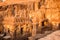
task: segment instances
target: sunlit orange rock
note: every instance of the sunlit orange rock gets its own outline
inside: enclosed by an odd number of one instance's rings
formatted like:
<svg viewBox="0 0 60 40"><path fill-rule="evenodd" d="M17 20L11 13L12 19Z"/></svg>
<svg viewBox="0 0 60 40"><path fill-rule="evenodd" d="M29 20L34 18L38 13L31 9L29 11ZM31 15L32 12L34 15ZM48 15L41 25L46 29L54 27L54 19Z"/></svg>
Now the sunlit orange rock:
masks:
<svg viewBox="0 0 60 40"><path fill-rule="evenodd" d="M60 23L59 19L60 21L60 15L59 17L60 14L59 9L56 2L52 0L49 1L47 0L46 7L46 13L45 14L47 15L45 15L48 20L54 25L55 25L56 28L57 24L59 24ZM54 28L54 27L53 26L53 28Z"/></svg>
<svg viewBox="0 0 60 40"><path fill-rule="evenodd" d="M20 29L21 28L21 25L23 27L23 30L25 32L26 30L32 30L32 28L30 26L33 26L34 30L30 32L33 32L34 31L36 35L36 24L38 23L39 24L39 27L41 29L42 26L41 26L42 23L41 22L44 21L45 19L48 19L49 22L53 25L53 28L55 29L55 28L59 28L57 27L60 22L60 9L59 8L60 8L60 3L59 0L57 1L57 0L45 0L45 1L43 5L41 4L40 9L38 8L38 3L40 0L6 0L6 1L0 2L0 6L2 6L1 8L2 10L0 11L0 15L2 15L4 17L4 21L3 21L4 27L6 29L6 31L8 31L8 27L10 29L10 31L14 31L15 30L15 25L17 25L17 28L19 28ZM28 29L26 29L27 27L26 26L27 23L29 27L28 27ZM14 11L14 13L15 15L14 16L12 15L13 13L12 11ZM34 4L34 8L36 8L33 10L33 4ZM21 5L23 5L23 8L21 8L22 6ZM32 22L31 21L29 21L31 18ZM4 8L6 8L5 11ZM7 8L5 6L7 6ZM15 9L13 10L13 8ZM17 23L16 20L17 20ZM26 5L24 6L24 5ZM25 8L25 7L27 7ZM12 28L12 27L14 27ZM3 7L3 8L2 8ZM20 31L20 30L19 31ZM34 33L33 34L34 34Z"/></svg>

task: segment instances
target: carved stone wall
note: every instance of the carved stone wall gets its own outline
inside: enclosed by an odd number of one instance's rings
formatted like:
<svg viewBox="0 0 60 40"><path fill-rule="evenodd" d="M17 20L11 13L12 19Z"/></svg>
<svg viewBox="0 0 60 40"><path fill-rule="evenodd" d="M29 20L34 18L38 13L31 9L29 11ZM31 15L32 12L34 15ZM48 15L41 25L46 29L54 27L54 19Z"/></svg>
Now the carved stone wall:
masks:
<svg viewBox="0 0 60 40"><path fill-rule="evenodd" d="M59 4L56 1L53 0L46 0L44 1L44 0L37 2L34 1L34 2L27 2L27 4L20 4L20 3L19 4L10 4L10 5L6 5L6 6L0 6L0 15L2 15L3 16L3 22L2 23L3 23L3 25L7 33L8 32L8 27L10 31L14 33L15 30L19 30L20 31L21 28L23 28L23 33L26 32L26 31L28 32L32 32L32 29L33 29L33 31L35 31L36 34L36 27L34 27L34 26L36 26L37 22L39 25L38 25L38 28L40 28L41 29L42 26L42 21L47 20L47 18L49 23L51 23L53 25L53 29L55 29L58 28L58 24L60 23L60 9L59 8L60 8ZM27 30L30 30L30 31L27 31ZM16 29L16 28L18 28ZM36 0L37 1L37 0ZM33 27L32 26L33 26ZM25 31L26 30L26 31Z"/></svg>

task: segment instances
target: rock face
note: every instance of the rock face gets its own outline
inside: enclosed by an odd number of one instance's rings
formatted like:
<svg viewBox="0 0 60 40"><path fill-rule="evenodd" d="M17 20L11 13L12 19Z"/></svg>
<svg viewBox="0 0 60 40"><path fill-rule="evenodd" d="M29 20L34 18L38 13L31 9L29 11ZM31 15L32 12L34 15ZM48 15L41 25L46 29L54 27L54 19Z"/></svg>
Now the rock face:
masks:
<svg viewBox="0 0 60 40"><path fill-rule="evenodd" d="M60 9L59 8L60 8L60 4L59 4L60 2L58 2L56 0L41 0L41 1L37 0L34 1L35 0L29 1L28 0L26 1L26 0L23 1L21 0L21 1L20 0L15 0L13 1L13 0L11 0L9 1L9 0L5 1L5 2L0 2L0 15L2 15L3 16L3 22L2 22L4 27L8 31L8 27L11 32L11 30L14 30L13 32L15 31L15 28L16 30L19 29L19 31L21 31L20 29L22 28L22 30L24 30L23 34L25 32L32 32L32 31L27 31L27 30L31 30L34 29L33 31L36 33L36 28L37 28L37 26L36 25L38 24L38 28L41 29L42 26L42 22L46 22L44 20L47 20L47 18L49 23L51 23L53 26L52 26L54 30L58 28L58 25L60 23ZM25 30L26 29L26 31ZM45 25L45 24L44 24ZM13 27L13 28L12 28ZM25 27L26 27L26 28ZM35 31L34 30L35 30Z"/></svg>
<svg viewBox="0 0 60 40"><path fill-rule="evenodd" d="M39 39L40 40L60 40L60 30L56 31L48 35L43 38Z"/></svg>
<svg viewBox="0 0 60 40"><path fill-rule="evenodd" d="M58 6L58 3L57 2L53 0L48 0L50 1L46 0L45 4L46 4L45 8L46 6L46 14L45 12L46 17L49 21L50 22L55 26L58 26L59 22L60 23L59 19L60 21L60 15L59 17L60 14ZM53 27L55 30L57 27L56 28Z"/></svg>

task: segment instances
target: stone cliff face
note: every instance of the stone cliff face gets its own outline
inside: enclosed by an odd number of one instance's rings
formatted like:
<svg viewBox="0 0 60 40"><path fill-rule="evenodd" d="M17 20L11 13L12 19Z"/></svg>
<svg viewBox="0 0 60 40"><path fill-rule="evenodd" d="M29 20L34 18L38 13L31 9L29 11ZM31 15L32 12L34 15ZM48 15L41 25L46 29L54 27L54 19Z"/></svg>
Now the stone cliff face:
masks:
<svg viewBox="0 0 60 40"><path fill-rule="evenodd" d="M52 24L53 25L53 29L57 29L58 27L59 22L60 24L60 8L59 10L60 6L59 4L60 2L59 0L44 0L38 1L40 0L36 1L38 0L33 1L35 0L31 1L21 1L17 0L19 1L15 0L16 1L9 0L11 1L8 0L4 2L1 2L0 5L1 3L0 8L0 15L4 16L3 17L3 22L2 22L4 26L5 30L9 31L8 30L9 27L10 31L15 32L14 31L16 29L17 31L16 27L16 25L19 30L22 28L24 29L24 33L25 32L29 30L30 30L31 33L31 31L34 27L32 29L32 25L35 26L37 24L39 24L38 27L39 28L41 29L42 23L43 21L48 19L48 22ZM11 2L12 2L12 3L11 4ZM25 26L24 27L24 25L25 25ZM27 28L27 26L28 26L28 27ZM25 29L25 27L26 27L26 28ZM12 31L12 30L13 30L13 31ZM26 30L26 31L25 31L25 30Z"/></svg>
<svg viewBox="0 0 60 40"><path fill-rule="evenodd" d="M59 19L60 21L60 15L59 17L60 13L59 11L60 11L58 7L58 5L57 1L51 0L50 1L46 1L45 5L46 3L46 18L48 18L51 23L56 26L58 26L58 23L60 23Z"/></svg>

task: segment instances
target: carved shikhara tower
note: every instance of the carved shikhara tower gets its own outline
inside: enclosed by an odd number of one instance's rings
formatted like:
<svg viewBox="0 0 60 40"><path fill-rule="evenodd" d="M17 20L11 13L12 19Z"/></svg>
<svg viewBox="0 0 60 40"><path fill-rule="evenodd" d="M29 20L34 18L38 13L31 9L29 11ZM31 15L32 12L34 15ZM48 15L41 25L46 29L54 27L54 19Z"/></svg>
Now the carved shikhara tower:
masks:
<svg viewBox="0 0 60 40"><path fill-rule="evenodd" d="M60 2L58 2L55 0L30 0L32 1L26 0L9 0L11 1L7 0L5 2L1 2L0 5L0 23L1 27L5 27L4 28L4 29L8 34L8 28L10 31L10 33L14 33L15 30L17 30L17 32L21 32L21 28L23 28L23 33L26 34L24 33L28 32L32 33L33 37L36 33L37 28L39 29L37 30L41 30L42 24L42 22L45 20L49 20L47 21L53 25L52 27L54 31L55 30L58 28L58 24L60 23L60 8L59 10L60 6L59 4ZM45 22L45 26L47 26L50 24L46 23ZM39 24L38 27L36 27L36 24ZM48 25L46 25L46 24L47 24ZM2 25L3 25L4 26L2 26Z"/></svg>

